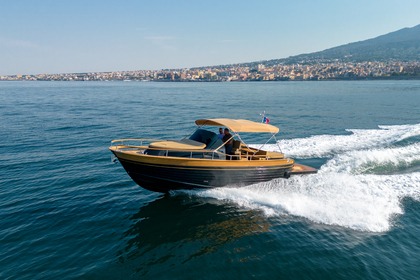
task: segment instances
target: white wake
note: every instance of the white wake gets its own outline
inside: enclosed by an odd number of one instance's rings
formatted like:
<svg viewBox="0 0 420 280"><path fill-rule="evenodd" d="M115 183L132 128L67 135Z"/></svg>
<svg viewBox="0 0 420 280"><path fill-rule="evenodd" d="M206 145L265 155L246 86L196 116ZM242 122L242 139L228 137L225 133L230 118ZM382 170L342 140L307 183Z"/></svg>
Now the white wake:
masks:
<svg viewBox="0 0 420 280"><path fill-rule="evenodd" d="M407 175L392 175L388 176L368 175L360 175L356 176L347 174L322 173L320 174L293 177L288 180L280 179L241 188L221 188L190 192L201 197L209 197L234 203L242 207L262 210L266 215L271 216L291 215L305 218L317 223L342 226L356 230L378 232L388 231L392 226L393 215L404 213L400 203L400 199L408 196L420 201L420 172Z"/></svg>
<svg viewBox="0 0 420 280"><path fill-rule="evenodd" d="M420 143L416 143L411 145L400 147L379 148L373 149L350 151L337 155L331 159L321 167L320 172L326 173L335 172L357 174L375 173L375 171L383 171L380 173L389 173L413 166L418 166L420 172Z"/></svg>
<svg viewBox="0 0 420 280"><path fill-rule="evenodd" d="M402 198L411 198L420 202L420 142L412 143L405 146L398 146L392 145L403 140L420 135L420 125L383 126L372 130L347 130L353 133L349 135L323 135L280 141L284 152L292 156L304 158L323 157L329 158L316 175L293 176L289 179L278 179L245 187L218 188L201 191L188 191L188 193L197 196L214 198L251 209L259 209L269 216L278 216L287 215L301 217L316 223L335 225L362 231L381 232L390 230L396 217L404 213L401 203ZM273 145L271 150L276 150L277 145Z"/></svg>
<svg viewBox="0 0 420 280"><path fill-rule="evenodd" d="M349 135L318 135L305 138L288 139L280 140L279 145L287 156L295 158L318 158L334 156L339 153L356 150L368 149L378 147L383 147L408 138L420 135L420 124L416 124L412 125L380 126L378 129L348 129ZM278 150L278 146L274 144L267 147L273 151Z"/></svg>

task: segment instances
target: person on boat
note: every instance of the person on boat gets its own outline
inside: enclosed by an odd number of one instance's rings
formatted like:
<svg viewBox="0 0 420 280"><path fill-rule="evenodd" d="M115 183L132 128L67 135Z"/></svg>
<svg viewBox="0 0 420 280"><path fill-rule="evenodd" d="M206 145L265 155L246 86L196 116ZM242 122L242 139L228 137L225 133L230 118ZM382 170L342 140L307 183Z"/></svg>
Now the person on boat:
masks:
<svg viewBox="0 0 420 280"><path fill-rule="evenodd" d="M223 128L219 128L219 132L218 137L219 139L223 140L224 135Z"/></svg>
<svg viewBox="0 0 420 280"><path fill-rule="evenodd" d="M225 152L227 155L231 155L232 154L233 144L233 139L231 134L230 133L228 128L225 128L224 130L224 134L223 139L222 139L225 144ZM230 157L227 157L227 159L230 159Z"/></svg>

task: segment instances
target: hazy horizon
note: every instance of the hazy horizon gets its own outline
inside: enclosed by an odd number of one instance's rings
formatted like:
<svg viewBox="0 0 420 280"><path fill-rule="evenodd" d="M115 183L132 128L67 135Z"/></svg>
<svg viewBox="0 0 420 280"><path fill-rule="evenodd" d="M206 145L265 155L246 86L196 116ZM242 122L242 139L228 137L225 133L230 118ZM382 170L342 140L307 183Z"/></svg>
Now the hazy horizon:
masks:
<svg viewBox="0 0 420 280"><path fill-rule="evenodd" d="M3 1L0 13L0 22L4 28L0 36L0 75L97 72L173 69L231 64L283 58L304 53L310 53L353 42L369 39L404 28L418 25L419 1L412 0L392 1L355 1L348 3L329 1L312 2L307 0L296 3L285 1L215 1L208 3L193 1L160 1L156 3L148 1L126 1L122 4L109 1L81 1L63 2L47 0L41 2L23 1Z"/></svg>

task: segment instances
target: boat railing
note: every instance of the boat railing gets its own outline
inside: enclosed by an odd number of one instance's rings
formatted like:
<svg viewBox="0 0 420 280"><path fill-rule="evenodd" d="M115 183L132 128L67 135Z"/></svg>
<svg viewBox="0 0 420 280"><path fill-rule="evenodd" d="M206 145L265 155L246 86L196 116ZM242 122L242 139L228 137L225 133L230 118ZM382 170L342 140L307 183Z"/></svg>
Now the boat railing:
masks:
<svg viewBox="0 0 420 280"><path fill-rule="evenodd" d="M127 138L125 139L120 139L112 140L111 142L111 146L116 146L117 150L138 149L143 149L148 148L149 144L153 142L159 141L163 141L158 139L144 138Z"/></svg>
<svg viewBox="0 0 420 280"><path fill-rule="evenodd" d="M146 150L151 151L160 151L159 156L171 156L187 158L217 159L242 160L268 160L276 158L278 159L280 157L273 157L271 152L265 152L261 154L256 153L254 149L247 149L245 148L238 152L234 154L227 154L219 149L216 150L212 149L199 149L201 150L193 149L170 149L154 148L149 146L150 143L158 141L167 141L160 139L136 138L128 138L126 139L119 139L111 141L111 147L115 147L115 150L123 152L126 151L138 152L143 154ZM177 155L175 153L182 154L182 156Z"/></svg>

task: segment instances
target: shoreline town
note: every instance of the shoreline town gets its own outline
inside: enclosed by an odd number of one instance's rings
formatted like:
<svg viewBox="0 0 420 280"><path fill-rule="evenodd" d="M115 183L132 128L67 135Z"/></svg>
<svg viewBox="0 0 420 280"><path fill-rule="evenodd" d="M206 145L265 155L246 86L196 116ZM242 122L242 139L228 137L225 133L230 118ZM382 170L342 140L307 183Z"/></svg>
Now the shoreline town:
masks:
<svg viewBox="0 0 420 280"><path fill-rule="evenodd" d="M357 62L344 62L337 61L331 62L284 64L281 63L272 65L261 63L253 63L218 66L177 69L124 71L104 72L74 73L50 74L18 75L10 75L0 76L0 81L150 81L173 82L218 82L241 81L289 81L324 80L395 79L420 79L420 61L395 61L381 62L377 61Z"/></svg>

